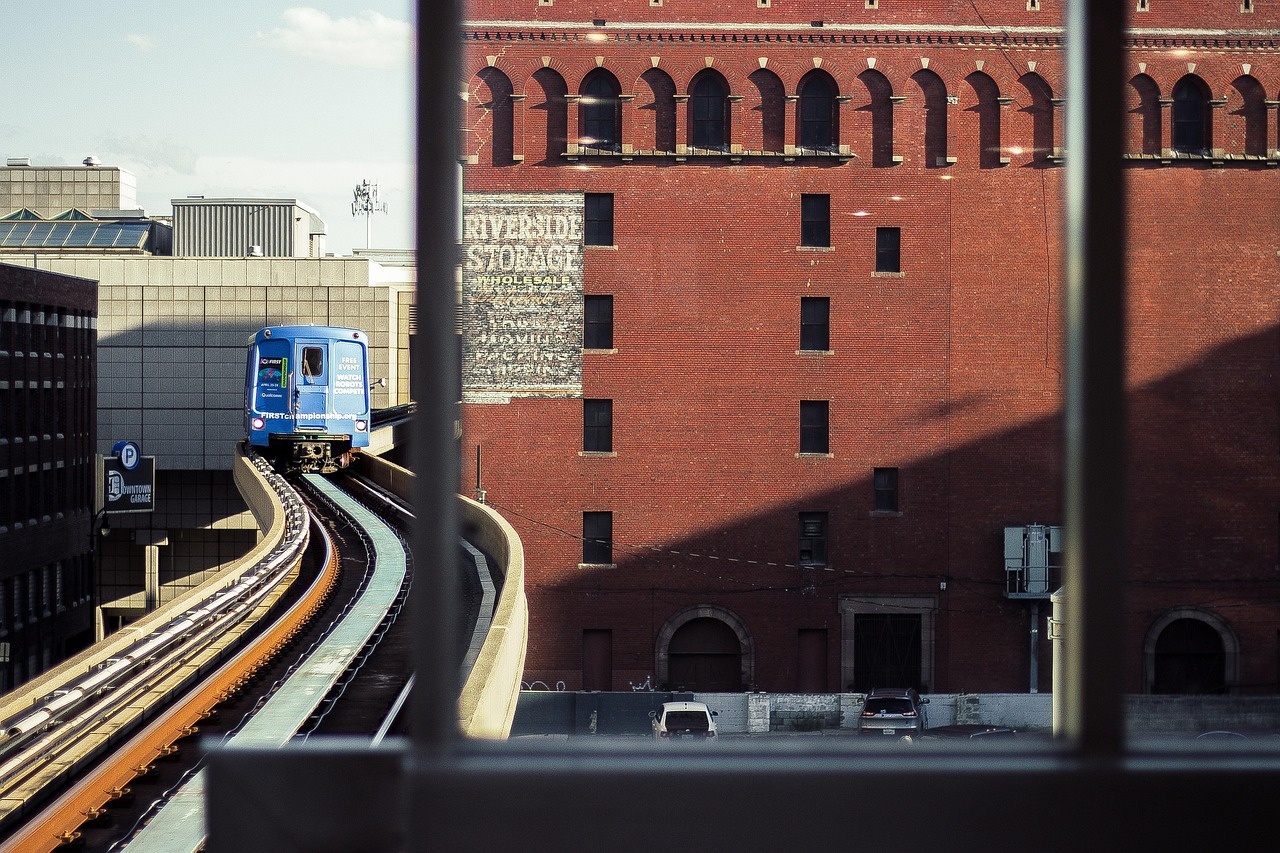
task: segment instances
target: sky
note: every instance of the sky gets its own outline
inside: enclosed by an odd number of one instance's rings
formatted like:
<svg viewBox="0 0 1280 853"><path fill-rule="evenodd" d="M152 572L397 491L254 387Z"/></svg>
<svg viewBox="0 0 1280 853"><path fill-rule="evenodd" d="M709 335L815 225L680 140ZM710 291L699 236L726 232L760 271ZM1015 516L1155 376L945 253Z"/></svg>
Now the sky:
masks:
<svg viewBox="0 0 1280 853"><path fill-rule="evenodd" d="M366 180L375 184L388 212L371 219L373 248L407 248L413 246L413 1L405 0L311 0L306 6L265 0L218 0L206 4L157 0L46 0L15 5L0 32L0 66L9 82L0 98L0 157L28 157L33 165L80 165L87 155L130 172L136 177L138 203L151 215L170 215L172 199L188 196L297 199L315 210L327 225L326 252L345 255L366 245L366 218L352 216L353 189Z"/></svg>

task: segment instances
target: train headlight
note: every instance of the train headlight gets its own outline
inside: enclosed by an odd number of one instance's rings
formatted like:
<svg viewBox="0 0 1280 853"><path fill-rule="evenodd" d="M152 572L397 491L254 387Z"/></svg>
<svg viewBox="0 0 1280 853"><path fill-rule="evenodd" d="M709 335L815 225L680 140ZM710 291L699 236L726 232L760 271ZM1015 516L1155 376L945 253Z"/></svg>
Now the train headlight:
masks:
<svg viewBox="0 0 1280 853"><path fill-rule="evenodd" d="M254 430L261 430L265 428L265 420L260 417L254 417L251 421L251 425Z"/></svg>
<svg viewBox="0 0 1280 853"><path fill-rule="evenodd" d="M362 432L367 431L368 425L366 420L360 419L362 420L356 420L355 425L356 429Z"/></svg>

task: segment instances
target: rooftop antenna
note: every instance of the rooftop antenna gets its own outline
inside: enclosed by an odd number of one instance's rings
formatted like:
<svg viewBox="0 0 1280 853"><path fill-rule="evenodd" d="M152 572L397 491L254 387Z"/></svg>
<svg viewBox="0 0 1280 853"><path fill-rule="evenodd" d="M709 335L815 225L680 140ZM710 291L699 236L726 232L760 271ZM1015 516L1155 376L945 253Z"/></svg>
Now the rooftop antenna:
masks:
<svg viewBox="0 0 1280 853"><path fill-rule="evenodd" d="M365 215L366 219L366 249L371 248L371 228L372 214L376 212L384 214L388 212L387 204L378 201L378 185L370 182L366 179L354 188L352 211L353 216Z"/></svg>

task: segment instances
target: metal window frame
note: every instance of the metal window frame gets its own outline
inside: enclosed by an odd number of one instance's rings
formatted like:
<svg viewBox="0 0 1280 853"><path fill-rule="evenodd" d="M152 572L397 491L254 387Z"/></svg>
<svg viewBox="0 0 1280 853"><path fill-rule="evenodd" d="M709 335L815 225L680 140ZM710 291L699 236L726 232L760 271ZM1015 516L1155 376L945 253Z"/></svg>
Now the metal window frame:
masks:
<svg viewBox="0 0 1280 853"><path fill-rule="evenodd" d="M801 400L799 406L799 453L825 454L830 452L830 400ZM814 417L821 412L821 418Z"/></svg>
<svg viewBox="0 0 1280 853"><path fill-rule="evenodd" d="M901 226L878 226L875 230L875 272L901 273ZM893 238L892 243L887 239L891 234Z"/></svg>
<svg viewBox="0 0 1280 853"><path fill-rule="evenodd" d="M613 451L612 440L612 399L598 398L583 398L583 452L598 452L607 453Z"/></svg>
<svg viewBox="0 0 1280 853"><path fill-rule="evenodd" d="M831 248L831 214L830 193L801 193L800 217L801 223L800 246L823 248ZM826 202L821 216L815 216L816 211L809 208L818 198Z"/></svg>
<svg viewBox="0 0 1280 853"><path fill-rule="evenodd" d="M587 564L612 564L613 536L613 511L583 511L582 516L582 534L583 546L582 563ZM608 536L601 535L602 531L598 529L592 529L588 522L594 521L599 522L607 520Z"/></svg>
<svg viewBox="0 0 1280 853"><path fill-rule="evenodd" d="M875 467L872 474L873 492L873 510L881 512L898 512L900 503L899 498L899 469L895 467ZM890 485L886 486L881 485L881 476L890 481Z"/></svg>
<svg viewBox="0 0 1280 853"><path fill-rule="evenodd" d="M411 742L372 751L365 744L213 754L209 763L210 851L383 849L494 850L552 844L561 849L652 850L658 838L675 838L690 850L826 849L835 845L946 847L1013 849L1034 843L1038 850L1249 848L1270 828L1270 807L1280 796L1280 759L1275 753L1135 751L1125 745L1122 708L1124 535L1124 219L1122 158L1125 4L1102 0L1074 0L1065 6L1071 103L1067 117L1066 238L1065 488L1066 580L1062 604L1061 736L1053 748L976 754L894 750L837 751L828 738L718 746L715 754L669 753L594 742L492 744L461 740L457 722L456 581L458 450L454 436L457 365L454 293L430 283L453 280L458 203L456 103L460 73L460 0L419 2L419 40L418 305L423 327L414 342L415 458L431 459L416 478L416 516L432 520L416 529L414 599L416 683ZM928 818L903 824L903 791L925 806Z"/></svg>
<svg viewBox="0 0 1280 853"><path fill-rule="evenodd" d="M830 297L800 297L800 334L799 349L803 351L830 351ZM811 308L822 305L821 321L806 317L806 306ZM818 342L822 346L814 346Z"/></svg>
<svg viewBox="0 0 1280 853"><path fill-rule="evenodd" d="M586 294L584 298L584 349L613 349L613 294Z"/></svg>
<svg viewBox="0 0 1280 853"><path fill-rule="evenodd" d="M614 239L614 223L615 201L613 193L588 192L584 194L584 245L612 246ZM608 201L608 214L606 218L600 209L593 209L593 201L599 206L606 197ZM603 240L607 236L607 243Z"/></svg>

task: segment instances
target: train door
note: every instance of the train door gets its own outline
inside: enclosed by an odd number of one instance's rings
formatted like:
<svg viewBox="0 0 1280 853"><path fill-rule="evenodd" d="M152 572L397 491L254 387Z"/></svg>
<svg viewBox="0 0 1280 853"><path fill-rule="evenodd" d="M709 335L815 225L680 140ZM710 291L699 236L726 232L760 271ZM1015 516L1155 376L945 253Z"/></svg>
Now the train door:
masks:
<svg viewBox="0 0 1280 853"><path fill-rule="evenodd" d="M295 368L294 407L297 429L325 429L328 406L329 342L324 340L296 339L295 344Z"/></svg>

